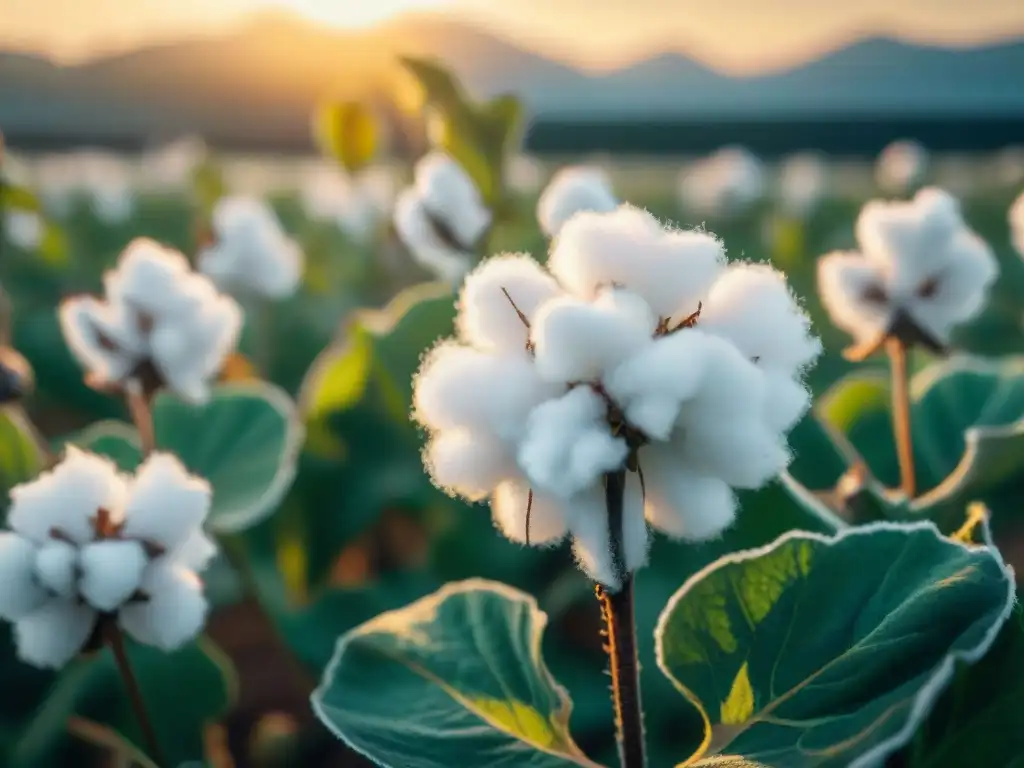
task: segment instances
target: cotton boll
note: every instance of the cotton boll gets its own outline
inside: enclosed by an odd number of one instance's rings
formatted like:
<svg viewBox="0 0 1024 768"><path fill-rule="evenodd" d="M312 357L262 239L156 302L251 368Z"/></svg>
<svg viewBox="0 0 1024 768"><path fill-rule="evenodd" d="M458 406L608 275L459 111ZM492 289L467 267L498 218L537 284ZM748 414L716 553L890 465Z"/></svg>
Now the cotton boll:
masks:
<svg viewBox="0 0 1024 768"><path fill-rule="evenodd" d="M458 241L468 248L475 244L491 223L491 212L484 206L482 198L472 179L458 163L444 152L434 150L417 163L414 173L415 185L424 206L435 215L441 217L452 229Z"/></svg>
<svg viewBox="0 0 1024 768"><path fill-rule="evenodd" d="M30 251L36 250L42 241L44 233L44 222L37 213L30 211L11 210L4 213L3 234L17 247L23 250Z"/></svg>
<svg viewBox="0 0 1024 768"><path fill-rule="evenodd" d="M34 565L34 571L39 584L55 596L69 600L76 595L77 587L78 548L64 541L54 540L40 548L36 554Z"/></svg>
<svg viewBox="0 0 1024 768"><path fill-rule="evenodd" d="M148 563L148 559L141 545L134 541L106 540L89 544L81 549L79 560L81 575L79 586L80 593L87 602L99 611L112 611L126 601L141 585L143 571Z"/></svg>
<svg viewBox="0 0 1024 768"><path fill-rule="evenodd" d="M148 596L147 600L126 604L119 611L118 620L127 633L139 642L159 648L167 652L175 651L198 635L204 625L208 606L202 592L202 583L193 572L170 564L154 564L146 573L140 589Z"/></svg>
<svg viewBox="0 0 1024 768"><path fill-rule="evenodd" d="M460 241L457 248L452 244L444 242L438 235L428 215L418 191L414 189L406 189L398 197L393 214L394 225L399 236L414 259L442 279L452 283L458 283L469 270L471 266L468 250L471 244Z"/></svg>
<svg viewBox="0 0 1024 768"><path fill-rule="evenodd" d="M518 462L532 486L561 499L569 499L594 483L603 473L621 468L629 451L624 440L612 437L606 420L606 403L589 387L579 386L559 398L547 401L533 410L528 419L525 434L519 445Z"/></svg>
<svg viewBox="0 0 1024 768"><path fill-rule="evenodd" d="M793 296L782 273L766 265L752 264L737 264L728 268L711 288L700 317L700 329L727 338L751 359L756 358L762 367L795 374L811 364L821 352L821 342L810 333L810 320Z"/></svg>
<svg viewBox="0 0 1024 768"><path fill-rule="evenodd" d="M583 166L571 166L557 170L538 200L537 217L543 232L550 238L557 237L565 223L577 214L585 211L605 213L615 210L619 203L611 187L611 183L604 171L598 168Z"/></svg>
<svg viewBox="0 0 1024 768"><path fill-rule="evenodd" d="M567 517L573 540L573 553L580 568L589 578L613 590L619 589L621 585L612 556L609 534L607 509L602 488L595 485L567 502Z"/></svg>
<svg viewBox="0 0 1024 768"><path fill-rule="evenodd" d="M883 190L896 194L904 193L921 183L928 169L928 152L920 143L909 140L900 140L892 143L883 149L876 162L876 181Z"/></svg>
<svg viewBox="0 0 1024 768"><path fill-rule="evenodd" d="M789 157L779 170L778 189L781 206L788 214L801 218L808 216L820 202L826 191L827 183L827 169L823 158L814 153L802 153Z"/></svg>
<svg viewBox="0 0 1024 768"><path fill-rule="evenodd" d="M765 187L764 170L758 158L742 147L725 147L694 164L681 175L679 190L681 201L684 207L704 215L730 216L741 213L763 196Z"/></svg>
<svg viewBox="0 0 1024 768"><path fill-rule="evenodd" d="M566 223L554 245L548 264L551 273L569 290L580 298L590 300L608 285L616 285L640 295L658 317L682 319L697 309L698 303L724 266L725 252L718 240L706 233L668 230L649 212L624 204L611 213L582 213Z"/></svg>
<svg viewBox="0 0 1024 768"><path fill-rule="evenodd" d="M539 264L527 255L506 254L485 260L466 278L459 298L457 324L461 338L477 347L495 349L503 352L525 350L529 332L516 310L523 313L530 324L541 304L561 292L559 285Z"/></svg>
<svg viewBox="0 0 1024 768"><path fill-rule="evenodd" d="M677 453L659 446L650 446L643 452L642 461L646 492L646 516L652 526L671 537L689 542L701 542L717 537L734 522L736 511L736 499L729 485L718 477L698 474L681 462Z"/></svg>
<svg viewBox="0 0 1024 768"><path fill-rule="evenodd" d="M600 378L605 372L613 370L633 353L651 343L651 328L646 318L618 307L589 303L570 297L558 297L543 305L534 318L530 335L534 345L536 370L543 379L554 382L592 381Z"/></svg>
<svg viewBox="0 0 1024 768"><path fill-rule="evenodd" d="M97 614L90 606L54 597L28 615L16 621L14 625L14 638L19 660L37 667L57 669L67 664L79 653L92 633L96 623Z"/></svg>
<svg viewBox="0 0 1024 768"><path fill-rule="evenodd" d="M495 524L506 537L518 543L527 543L527 513L529 509L529 544L539 546L553 546L562 541L567 533L567 525L562 503L540 492L531 492L528 484L520 480L506 480L497 485L492 496L491 505Z"/></svg>
<svg viewBox="0 0 1024 768"><path fill-rule="evenodd" d="M0 618L9 621L18 620L42 604L47 597L46 591L35 581L34 572L36 553L36 544L14 533L5 532L0 534Z"/></svg>
<svg viewBox="0 0 1024 768"><path fill-rule="evenodd" d="M299 244L286 234L272 208L262 199L237 195L220 199L213 209L212 222L214 243L198 255L198 269L225 290L249 292L275 299L283 299L295 293L301 281L304 265L304 257Z"/></svg>
<svg viewBox="0 0 1024 768"><path fill-rule="evenodd" d="M527 356L496 357L465 346L448 342L440 344L427 354L414 380L413 417L423 426L434 429L456 429L460 428L489 430L501 440L516 440L522 433L527 416L533 407L563 390L557 385L542 381Z"/></svg>
<svg viewBox="0 0 1024 768"><path fill-rule="evenodd" d="M41 545L51 542L51 529L57 528L78 545L92 540L94 534L93 519L101 508L111 511L116 516L123 507L126 490L124 481L113 462L68 445L64 459L51 470L40 475L33 481L15 486L10 490L11 506L8 513L8 524L16 532Z"/></svg>
<svg viewBox="0 0 1024 768"><path fill-rule="evenodd" d="M431 439L425 448L423 460L428 473L435 484L452 497L462 497L472 502L479 501L489 496L495 487L505 479L519 474L514 459L504 445L483 435L461 430L440 432Z"/></svg>
<svg viewBox="0 0 1024 768"><path fill-rule="evenodd" d="M807 411L811 403L811 392L803 382L787 374L773 371L765 371L766 395L766 407L764 417L768 428L781 434L790 431Z"/></svg>
<svg viewBox="0 0 1024 768"><path fill-rule="evenodd" d="M819 258L817 266L818 290L823 304L834 324L860 340L866 340L887 330L892 314L891 305L887 300L868 300L869 293L884 289L886 278L878 266L867 261L857 253L835 252Z"/></svg>
<svg viewBox="0 0 1024 768"><path fill-rule="evenodd" d="M137 471L129 490L123 535L128 538L143 540L156 544L170 554L182 547L201 526L210 508L212 491L208 481L190 474L175 455L157 452L150 454Z"/></svg>

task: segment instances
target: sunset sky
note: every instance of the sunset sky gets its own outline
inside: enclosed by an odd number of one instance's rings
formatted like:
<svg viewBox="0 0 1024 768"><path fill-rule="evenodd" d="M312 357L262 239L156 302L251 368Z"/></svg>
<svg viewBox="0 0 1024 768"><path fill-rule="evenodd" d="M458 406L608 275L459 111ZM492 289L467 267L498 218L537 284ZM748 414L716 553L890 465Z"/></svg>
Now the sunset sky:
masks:
<svg viewBox="0 0 1024 768"><path fill-rule="evenodd" d="M1024 2L1020 0L859 0L853 3L816 0L529 0L0 0L0 45L73 59L191 34L213 32L269 9L291 10L308 19L344 27L366 27L410 11L437 11L486 26L541 52L587 67L613 66L663 50L686 51L721 69L748 70L792 63L864 34L888 33L914 41L960 45L1024 36Z"/></svg>

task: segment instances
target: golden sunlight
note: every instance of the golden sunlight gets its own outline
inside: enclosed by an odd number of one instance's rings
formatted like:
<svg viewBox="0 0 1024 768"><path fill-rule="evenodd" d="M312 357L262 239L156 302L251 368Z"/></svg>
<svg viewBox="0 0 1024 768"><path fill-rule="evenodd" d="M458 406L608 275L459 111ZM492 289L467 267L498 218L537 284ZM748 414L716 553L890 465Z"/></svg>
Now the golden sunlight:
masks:
<svg viewBox="0 0 1024 768"><path fill-rule="evenodd" d="M313 21L342 27L368 27L408 11L438 9L450 4L451 0L264 0L264 4L285 8Z"/></svg>

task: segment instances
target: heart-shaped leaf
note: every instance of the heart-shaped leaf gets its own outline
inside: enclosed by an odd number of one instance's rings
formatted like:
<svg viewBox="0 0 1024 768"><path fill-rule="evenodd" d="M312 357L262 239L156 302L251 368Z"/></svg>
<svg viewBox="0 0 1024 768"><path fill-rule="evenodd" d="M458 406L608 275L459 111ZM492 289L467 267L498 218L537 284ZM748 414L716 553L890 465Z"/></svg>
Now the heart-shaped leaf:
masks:
<svg viewBox="0 0 1024 768"><path fill-rule="evenodd" d="M943 537L931 523L900 524L879 523L846 530L833 538L792 531L765 548L725 556L685 583L664 609L656 633L659 666L678 688L707 715L709 749L773 765L872 767L907 743L952 675L957 661L974 662L988 650L1014 603L1014 580L994 548L967 546Z"/></svg>
<svg viewBox="0 0 1024 768"><path fill-rule="evenodd" d="M452 765L523 766L568 768L575 765L596 768L574 742L567 728L572 703L546 668L539 651L546 618L532 597L498 583L475 579L446 585L441 590L404 608L381 615L339 638L333 659L312 699L314 710L327 727L351 747L381 765L396 768L447 768Z"/></svg>
<svg viewBox="0 0 1024 768"><path fill-rule="evenodd" d="M129 646L129 657L162 751L170 766L204 759L203 728L225 714L236 697L237 684L230 662L216 646L204 639L172 654L139 645ZM69 718L81 718L109 729L133 748L153 759L141 734L135 713L111 654L105 650L95 657L77 662L63 671L41 707L23 732L10 757L11 768L69 764L61 757L70 746L64 737Z"/></svg>
<svg viewBox="0 0 1024 768"><path fill-rule="evenodd" d="M191 472L208 480L214 490L208 526L215 533L236 533L252 526L274 511L293 482L303 433L294 404L282 390L265 383L241 383L216 387L208 403L201 406L189 405L163 392L154 399L152 410L156 449L175 454ZM106 421L61 441L110 457L125 471L134 470L142 460L138 433L128 424Z"/></svg>

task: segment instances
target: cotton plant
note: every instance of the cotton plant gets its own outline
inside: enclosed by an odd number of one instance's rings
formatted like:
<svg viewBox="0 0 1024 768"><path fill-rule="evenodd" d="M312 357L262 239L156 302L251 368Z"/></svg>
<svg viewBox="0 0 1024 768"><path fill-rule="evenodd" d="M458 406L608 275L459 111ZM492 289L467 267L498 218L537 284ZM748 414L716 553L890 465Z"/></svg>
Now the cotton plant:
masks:
<svg viewBox="0 0 1024 768"><path fill-rule="evenodd" d="M0 618L13 623L16 651L22 661L42 668L60 668L109 631L124 631L137 641L170 652L197 636L204 625L207 607L199 575L217 549L201 528L210 507L211 493L209 483L188 473L176 456L153 452L133 475L124 475L111 460L69 446L63 459L54 468L30 482L13 487L7 522L11 530L0 533Z"/></svg>
<svg viewBox="0 0 1024 768"><path fill-rule="evenodd" d="M286 233L271 206L260 198L241 195L220 198L214 206L211 217L210 240L197 255L197 269L221 289L227 292L278 300L289 297L296 292L301 282L304 265L304 256L300 245Z"/></svg>
<svg viewBox="0 0 1024 768"><path fill-rule="evenodd" d="M106 153L90 151L81 153L73 157L73 166L79 176L79 185L86 195L93 213L103 222L110 225L122 224L131 218L136 208L137 198L130 167L124 160Z"/></svg>
<svg viewBox="0 0 1024 768"><path fill-rule="evenodd" d="M912 140L898 140L887 145L880 153L876 161L875 176L878 187L889 194L902 195L911 192L923 182L929 170L929 157L924 145Z"/></svg>
<svg viewBox="0 0 1024 768"><path fill-rule="evenodd" d="M332 166L324 166L308 171L301 180L299 190L300 198L306 215L313 220L330 222L356 243L366 245L372 242L381 223L390 213L394 198L393 181L390 175L368 169L355 177L348 176L339 169Z"/></svg>
<svg viewBox="0 0 1024 768"><path fill-rule="evenodd" d="M586 211L604 213L613 211L620 205L607 172L600 167L580 165L563 167L554 174L539 198L537 206L537 219L544 234L549 238L555 238L567 221L578 213Z"/></svg>
<svg viewBox="0 0 1024 768"><path fill-rule="evenodd" d="M829 253L819 260L817 273L819 293L833 324L852 335L855 343L843 353L852 361L861 361L884 347L889 356L893 379L893 406L904 493L911 498L916 494L910 431L907 349L919 345L934 353L946 354L953 329L979 315L986 303L989 290L998 275L998 265L991 247L964 222L958 201L945 190L931 187L920 190L911 201L869 201L862 209L855 226L859 251Z"/></svg>
<svg viewBox="0 0 1024 768"><path fill-rule="evenodd" d="M140 182L148 189L161 192L186 191L190 189L196 169L208 158L209 150L204 140L197 135L186 135L147 151L140 159Z"/></svg>
<svg viewBox="0 0 1024 768"><path fill-rule="evenodd" d="M723 216L733 216L742 213L764 196L766 185L764 168L760 160L745 147L729 146L721 149L683 170L680 176L678 189L681 203L684 208L700 215Z"/></svg>
<svg viewBox="0 0 1024 768"><path fill-rule="evenodd" d="M242 311L231 297L221 294L207 277L193 271L185 255L142 237L131 242L122 253L116 267L103 275L105 297L77 296L65 300L59 310L60 326L69 349L87 371L87 380L93 387L150 394L163 386L188 402L201 403L209 398L210 384L237 343L242 323Z"/></svg>
<svg viewBox="0 0 1024 768"><path fill-rule="evenodd" d="M777 183L778 202L783 213L801 220L807 218L821 202L827 192L828 182L828 169L823 158L815 153L800 153L789 157L779 168Z"/></svg>
<svg viewBox="0 0 1024 768"><path fill-rule="evenodd" d="M413 184L400 192L395 202L393 220L396 232L414 260L443 279L457 284L478 260L482 242L492 225L492 213L485 204L479 190L467 172L452 158L441 150L434 150L416 163Z"/></svg>

